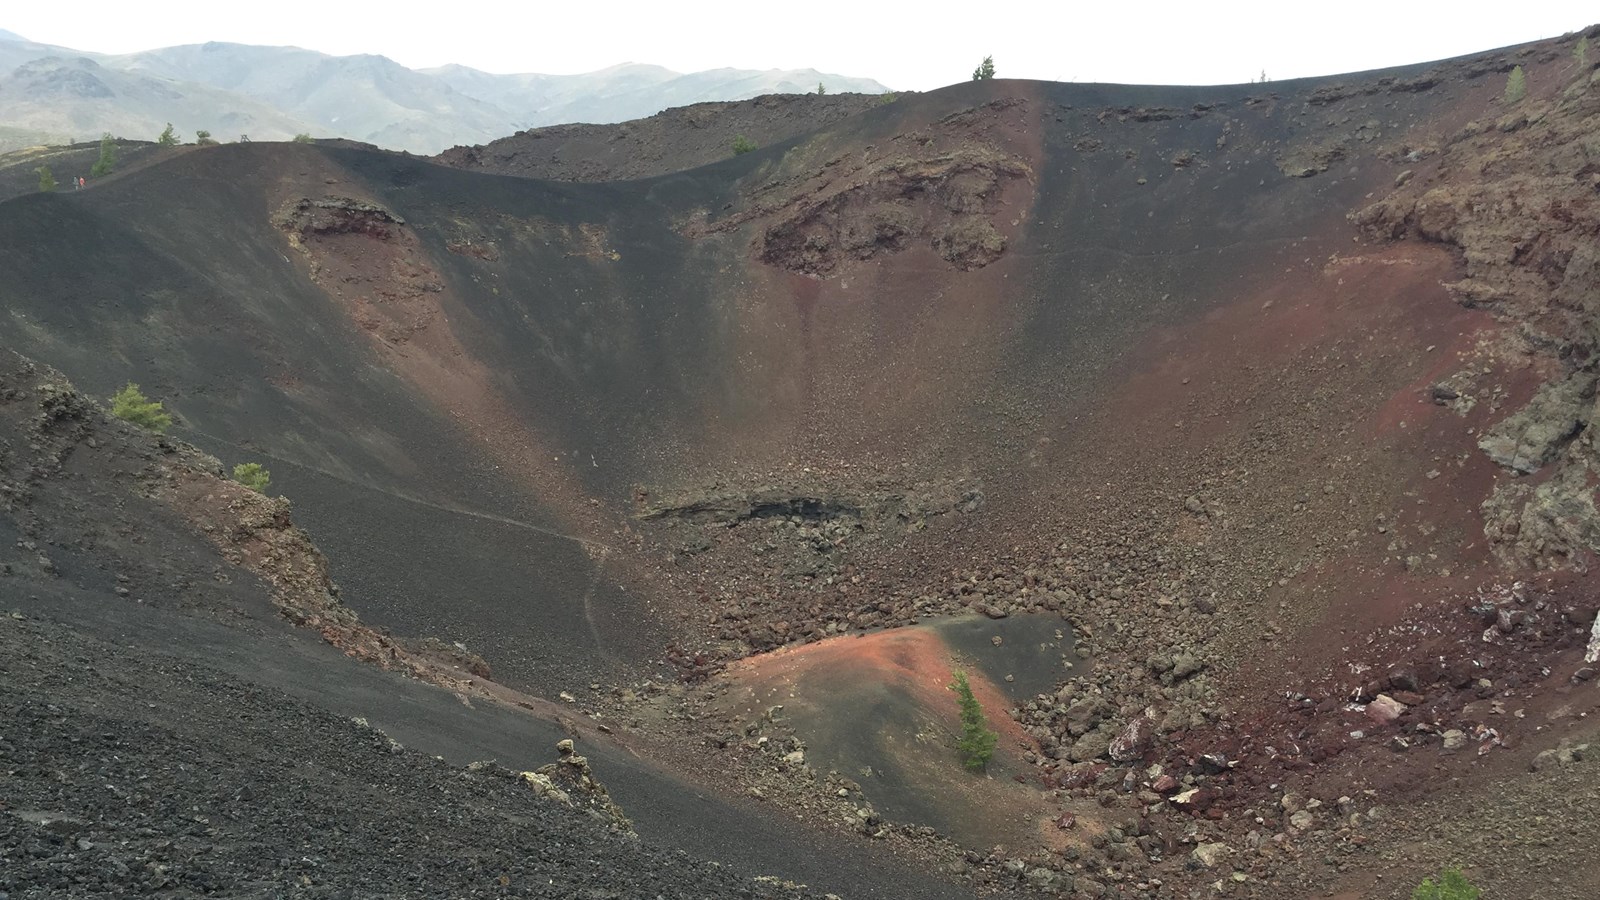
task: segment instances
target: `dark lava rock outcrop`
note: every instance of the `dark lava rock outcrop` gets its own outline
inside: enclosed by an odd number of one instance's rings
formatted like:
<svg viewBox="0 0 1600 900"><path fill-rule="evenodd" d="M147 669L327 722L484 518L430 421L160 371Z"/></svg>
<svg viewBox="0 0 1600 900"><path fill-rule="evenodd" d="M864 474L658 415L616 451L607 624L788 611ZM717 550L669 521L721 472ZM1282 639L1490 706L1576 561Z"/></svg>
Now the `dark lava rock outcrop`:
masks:
<svg viewBox="0 0 1600 900"><path fill-rule="evenodd" d="M824 275L833 272L846 259L867 260L881 254L902 251L913 241L930 242L940 256L960 270L978 269L996 260L1005 251L1006 238L990 221L1005 180L1028 176L1028 167L1019 160L970 151L932 158L892 158L862 172L836 189L808 189L806 198L775 216L781 220L767 227L760 239L759 257L765 262L803 274Z"/></svg>
<svg viewBox="0 0 1600 900"><path fill-rule="evenodd" d="M689 234L719 234L757 220L762 226L754 252L761 261L806 276L832 276L843 264L901 252L914 245L929 247L958 270L968 271L989 265L1004 253L1010 228L999 217L1024 203L1034 174L1025 159L993 139L994 132L1026 131L1027 102L1018 98L1008 98L946 115L928 128L894 136L882 149L874 145L861 155L846 152L820 159L826 153L827 141L802 144L779 160L742 210L690 226Z"/></svg>
<svg viewBox="0 0 1600 900"><path fill-rule="evenodd" d="M1462 305L1489 310L1516 330L1501 352L1516 355L1544 381L1525 405L1485 433L1478 444L1495 462L1524 477L1552 465L1555 471L1537 486L1506 479L1484 503L1485 533L1508 558L1540 565L1588 567L1600 533L1591 486L1600 476L1600 463L1590 430L1595 413L1595 369L1600 361L1600 169L1600 76L1584 58L1559 56L1552 48L1541 53L1543 88L1514 103L1506 99L1448 133L1397 150L1409 167L1391 195L1353 214L1355 223L1386 238L1410 236L1449 245L1462 255L1464 276L1446 287Z"/></svg>

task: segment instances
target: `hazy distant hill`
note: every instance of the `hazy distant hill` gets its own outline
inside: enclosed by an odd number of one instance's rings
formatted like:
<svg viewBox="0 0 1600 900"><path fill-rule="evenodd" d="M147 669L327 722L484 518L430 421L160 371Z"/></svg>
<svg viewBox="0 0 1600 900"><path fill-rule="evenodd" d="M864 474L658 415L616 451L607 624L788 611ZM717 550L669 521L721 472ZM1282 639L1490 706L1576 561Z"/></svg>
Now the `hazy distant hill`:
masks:
<svg viewBox="0 0 1600 900"><path fill-rule="evenodd" d="M613 123L648 117L665 109L710 101L736 101L769 94L813 93L821 83L832 93L884 93L889 89L874 80L826 74L813 69L789 70L743 70L726 68L688 74L678 73L658 66L628 63L589 73L567 76L537 75L496 75L457 65L428 70L463 93L492 102L516 114L519 128L571 123Z"/></svg>
<svg viewBox="0 0 1600 900"><path fill-rule="evenodd" d="M586 96L597 101L600 95L610 97L650 90L681 76L677 73L659 66L626 63L582 75L569 76L534 74L499 75L460 65L450 65L422 71L440 79L462 93L481 99L527 118L529 123L556 108L582 101Z"/></svg>
<svg viewBox="0 0 1600 900"><path fill-rule="evenodd" d="M482 145L452 147L434 158L444 165L470 170L559 181L615 181L649 177L693 168L733 156L732 141L739 134L759 146L777 144L885 104L886 96L830 92L826 97L813 94L769 94L744 100L707 102L672 108L648 117L610 124L564 124L528 129Z"/></svg>
<svg viewBox="0 0 1600 900"><path fill-rule="evenodd" d="M351 137L392 148L419 152L488 135L504 135L510 126L510 117L500 109L458 92L440 79L411 70L384 57L367 55L337 57L298 48L209 43L165 48L113 58L107 64L176 80L205 84L267 103L317 126L315 133Z"/></svg>
<svg viewBox="0 0 1600 900"><path fill-rule="evenodd" d="M66 48L32 42L12 32L4 32L4 36L0 38L0 74L8 74L18 65L47 56L75 57L80 56L99 59L96 55L91 53L82 53Z"/></svg>
<svg viewBox="0 0 1600 900"><path fill-rule="evenodd" d="M647 116L670 107L711 100L738 100L765 94L813 92L820 81L832 92L881 93L888 89L875 81L803 70L717 70L683 75L657 66L625 64L582 75L493 74L457 65L414 71L382 56L334 56L304 49L213 42L111 56L34 43L10 32L0 32L0 145L65 136L85 138L107 131L130 137L153 138L170 120L187 139L201 127L221 138L284 139L300 132L353 138L390 148L430 154L455 145L485 143L530 127L573 122L611 123Z"/></svg>
<svg viewBox="0 0 1600 900"><path fill-rule="evenodd" d="M172 81L106 66L86 57L47 56L21 64L0 77L0 124L24 133L31 132L56 141L95 139L103 132L153 141L170 121L184 140L193 140L195 130L203 128L213 132L218 139L235 140L244 134L262 140L285 140L312 127L268 104L199 84Z"/></svg>

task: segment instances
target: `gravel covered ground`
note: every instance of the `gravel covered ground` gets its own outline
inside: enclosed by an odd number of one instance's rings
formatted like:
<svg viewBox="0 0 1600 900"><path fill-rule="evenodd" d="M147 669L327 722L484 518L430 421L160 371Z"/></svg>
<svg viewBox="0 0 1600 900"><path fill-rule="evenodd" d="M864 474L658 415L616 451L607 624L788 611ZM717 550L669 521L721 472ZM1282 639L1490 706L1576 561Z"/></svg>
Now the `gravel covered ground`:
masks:
<svg viewBox="0 0 1600 900"><path fill-rule="evenodd" d="M101 642L58 625L6 615L0 619L0 852L0 897L249 896L338 897L787 897L808 895L773 881L762 882L613 831L601 819L541 798L503 769L468 770L395 744L378 730L203 666L150 652Z"/></svg>

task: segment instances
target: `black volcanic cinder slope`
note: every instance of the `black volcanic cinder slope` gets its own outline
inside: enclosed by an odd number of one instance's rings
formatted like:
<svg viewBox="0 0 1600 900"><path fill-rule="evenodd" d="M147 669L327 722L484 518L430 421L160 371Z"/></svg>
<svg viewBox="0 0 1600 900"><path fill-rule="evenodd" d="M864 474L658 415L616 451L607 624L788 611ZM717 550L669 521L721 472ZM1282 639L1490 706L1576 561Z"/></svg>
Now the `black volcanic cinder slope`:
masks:
<svg viewBox="0 0 1600 900"><path fill-rule="evenodd" d="M543 798L512 774L548 763L573 726L505 704L466 705L458 694L351 658L313 632L289 626L275 611L284 578L316 562L303 557L267 560L270 579L244 565L243 488L225 483L205 455L110 418L53 371L0 349L0 718L0 890L16 898L120 896L221 891L318 896L370 891L383 896L805 896L810 892L748 879L755 874L887 897L963 896L851 845L807 834L755 803L713 796L640 759L629 746L590 731L579 735L582 748L636 826L640 839L623 838L592 818ZM173 491L186 483L202 487L189 501L203 506L212 527L188 520ZM467 763L494 759L504 764L474 774Z"/></svg>
<svg viewBox="0 0 1600 900"><path fill-rule="evenodd" d="M4 288L13 345L29 345L102 395L131 379L179 412L183 434L230 462L260 459L273 471L275 488L292 497L321 499L304 507L302 519L334 555L364 562L337 574L376 623L468 642L495 651L507 675L540 673L555 690L603 660L583 619L580 600L594 578L590 557L530 500L495 476L493 464L450 432L447 412L429 408L377 365L353 328L296 271L267 223L272 210L248 175L250 155L269 159L274 151L240 148L247 159L185 170L171 192L172 205L148 203L140 175L80 195L28 196L15 202L38 211L38 220L4 237L4 252L17 274ZM513 641L519 630L564 633L563 641ZM71 346L48 339L37 347L27 334L76 334ZM374 522L387 522L398 542L372 529ZM484 627L455 630L462 621L481 621ZM462 617L460 602L483 612ZM635 619L624 635L642 638ZM628 597L607 594L607 602L629 604Z"/></svg>
<svg viewBox="0 0 1600 900"><path fill-rule="evenodd" d="M6 808L0 810L0 889L14 898L109 897L238 891L309 896L460 897L802 897L822 894L696 859L647 837L645 842L608 831L604 823L541 797L502 766L475 773L396 744L382 731L269 688L181 659L97 640L59 625L7 616L0 617L0 706L6 729L0 736L0 763L8 768ZM703 803L685 813L718 818L704 830L723 832L718 852L759 832L760 825L737 836L722 831L722 811ZM874 892L874 896L939 896L938 885L907 885L908 892ZM780 861L793 847L769 853L788 879L804 874ZM69 689L55 682L62 669L79 670Z"/></svg>

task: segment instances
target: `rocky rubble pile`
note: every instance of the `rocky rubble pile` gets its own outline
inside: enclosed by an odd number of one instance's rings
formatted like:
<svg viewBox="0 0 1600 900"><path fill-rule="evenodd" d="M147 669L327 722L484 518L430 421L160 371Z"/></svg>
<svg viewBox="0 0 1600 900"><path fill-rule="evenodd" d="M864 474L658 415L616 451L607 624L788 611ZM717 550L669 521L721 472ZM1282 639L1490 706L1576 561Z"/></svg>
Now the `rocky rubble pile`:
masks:
<svg viewBox="0 0 1600 900"><path fill-rule="evenodd" d="M542 767L534 773L522 773L523 780L542 786L548 785L550 794L564 798L572 807L589 811L615 831L633 834L632 824L621 808L612 801L606 789L594 776L588 761L584 756L577 754L572 740L565 739L557 743L558 762Z"/></svg>

